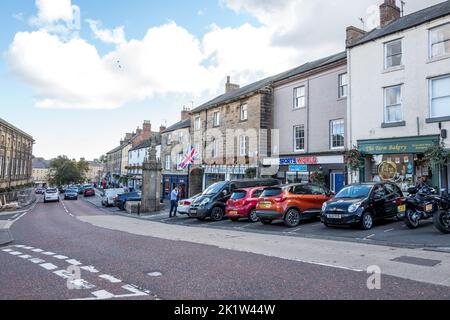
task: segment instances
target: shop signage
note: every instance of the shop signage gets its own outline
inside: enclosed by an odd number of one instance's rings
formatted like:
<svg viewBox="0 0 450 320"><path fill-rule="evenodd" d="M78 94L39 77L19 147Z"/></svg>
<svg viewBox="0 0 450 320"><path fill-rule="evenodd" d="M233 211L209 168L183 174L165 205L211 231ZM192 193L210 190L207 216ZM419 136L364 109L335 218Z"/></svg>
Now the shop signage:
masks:
<svg viewBox="0 0 450 320"><path fill-rule="evenodd" d="M250 167L246 166L207 166L205 167L204 167L206 175L207 174L231 174L244 175L246 170Z"/></svg>
<svg viewBox="0 0 450 320"><path fill-rule="evenodd" d="M322 156L300 157L291 157L271 158L267 158L263 159L262 163L267 166L270 165L299 165L303 164L310 165L315 165L324 164L322 165L331 164L344 164L344 157L341 155L334 155L332 156Z"/></svg>
<svg viewBox="0 0 450 320"><path fill-rule="evenodd" d="M318 163L318 161L317 157L301 157L295 158L291 157L293 158L280 158L280 165L294 165L298 164L299 165L304 164L308 165L313 165Z"/></svg>
<svg viewBox="0 0 450 320"><path fill-rule="evenodd" d="M385 154L404 154L408 153L413 154L418 154L426 152L430 147L434 146L439 143L439 136L427 136L425 137L419 137L403 138L395 139L359 141L359 149L362 153L374 155Z"/></svg>
<svg viewBox="0 0 450 320"><path fill-rule="evenodd" d="M308 165L290 165L289 167L289 171L292 172L308 172Z"/></svg>
<svg viewBox="0 0 450 320"><path fill-rule="evenodd" d="M397 174L397 166L395 163L388 161L383 161L379 166L378 170L380 178L385 181L391 180L395 178Z"/></svg>

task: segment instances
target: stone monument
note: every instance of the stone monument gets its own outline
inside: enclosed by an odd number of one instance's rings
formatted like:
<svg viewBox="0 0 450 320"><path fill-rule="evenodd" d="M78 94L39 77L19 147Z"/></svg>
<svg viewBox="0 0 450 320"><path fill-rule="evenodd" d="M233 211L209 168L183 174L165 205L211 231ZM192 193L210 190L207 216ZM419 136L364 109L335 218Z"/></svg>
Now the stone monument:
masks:
<svg viewBox="0 0 450 320"><path fill-rule="evenodd" d="M149 156L144 160L143 167L142 197L141 206L141 213L150 213L157 212L161 210L161 206L160 202L161 196L161 176L162 168L161 163L157 160L156 145L156 137L152 136L150 139L150 143Z"/></svg>

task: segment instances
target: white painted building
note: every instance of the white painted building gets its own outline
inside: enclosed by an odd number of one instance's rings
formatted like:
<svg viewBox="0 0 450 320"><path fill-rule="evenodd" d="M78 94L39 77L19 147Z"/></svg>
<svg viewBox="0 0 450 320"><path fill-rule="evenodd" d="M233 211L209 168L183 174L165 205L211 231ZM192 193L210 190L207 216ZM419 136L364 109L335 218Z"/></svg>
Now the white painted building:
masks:
<svg viewBox="0 0 450 320"><path fill-rule="evenodd" d="M128 174L128 187L138 191L142 185L142 168L144 161L149 155L150 140L148 139L143 142L137 146L131 149L128 153L128 168L127 166ZM160 144L156 146L157 156L157 160L160 161L161 157L161 146Z"/></svg>
<svg viewBox="0 0 450 320"><path fill-rule="evenodd" d="M381 27L365 34L361 32L355 36L355 28L351 28L347 38L349 86L348 113L349 124L348 130L351 146L358 147L365 157L365 167L355 180L366 181L389 179L411 185L418 178L424 176L435 185L441 184L445 186L449 170L443 168L441 176L438 170L428 170L426 164L422 160L424 151L441 140L441 129L450 130L450 0L400 18L400 10L396 5L395 0L385 0L381 7ZM443 139L446 147L450 149L450 140Z"/></svg>

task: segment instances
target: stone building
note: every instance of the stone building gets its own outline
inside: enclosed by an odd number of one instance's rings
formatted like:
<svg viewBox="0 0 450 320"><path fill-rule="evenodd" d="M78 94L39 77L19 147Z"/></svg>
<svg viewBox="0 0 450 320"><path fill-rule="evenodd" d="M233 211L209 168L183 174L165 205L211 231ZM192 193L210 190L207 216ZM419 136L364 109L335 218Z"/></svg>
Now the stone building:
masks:
<svg viewBox="0 0 450 320"><path fill-rule="evenodd" d="M13 188L18 188L32 183L32 156L34 140L30 135L17 128L11 124L0 118L0 191Z"/></svg>
<svg viewBox="0 0 450 320"><path fill-rule="evenodd" d="M32 175L33 183L38 186L44 186L48 184L48 181L50 173L50 161L46 160L43 158L33 158L32 163Z"/></svg>
<svg viewBox="0 0 450 320"><path fill-rule="evenodd" d="M89 183L93 183L100 184L103 176L103 173L105 169L105 165L102 163L96 160L92 161L88 161L89 167L86 177Z"/></svg>

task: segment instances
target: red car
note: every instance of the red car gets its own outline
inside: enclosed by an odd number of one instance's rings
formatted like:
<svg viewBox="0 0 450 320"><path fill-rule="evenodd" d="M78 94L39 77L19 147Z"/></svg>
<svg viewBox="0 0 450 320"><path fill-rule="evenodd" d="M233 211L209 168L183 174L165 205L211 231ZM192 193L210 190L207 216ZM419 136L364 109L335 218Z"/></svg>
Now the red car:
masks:
<svg viewBox="0 0 450 320"><path fill-rule="evenodd" d="M263 192L264 188L259 187L257 188L250 188L235 190L232 195L230 199L227 203L226 212L226 216L232 221L237 221L242 218L248 219L252 222L256 222L260 220L256 215L256 208L258 201L258 199Z"/></svg>
<svg viewBox="0 0 450 320"><path fill-rule="evenodd" d="M91 197L95 196L95 190L92 188L88 188L84 190L84 196L87 197Z"/></svg>

